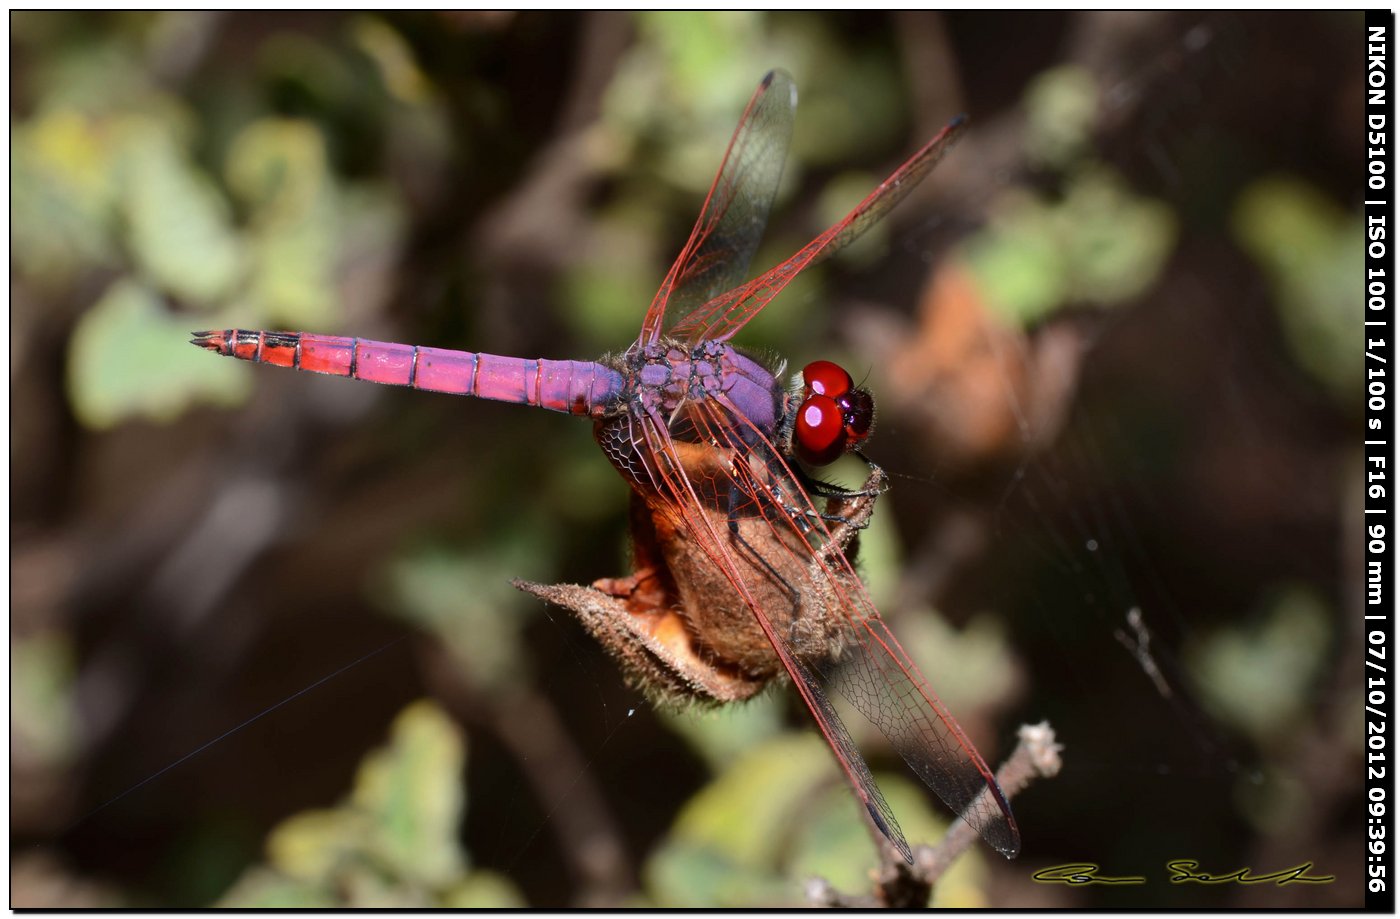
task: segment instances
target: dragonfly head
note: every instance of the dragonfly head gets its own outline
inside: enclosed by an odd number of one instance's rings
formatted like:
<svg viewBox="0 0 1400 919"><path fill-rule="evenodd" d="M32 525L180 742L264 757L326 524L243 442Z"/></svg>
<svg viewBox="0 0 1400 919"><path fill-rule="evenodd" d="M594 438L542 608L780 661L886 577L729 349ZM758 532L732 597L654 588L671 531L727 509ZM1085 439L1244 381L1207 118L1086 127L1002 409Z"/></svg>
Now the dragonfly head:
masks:
<svg viewBox="0 0 1400 919"><path fill-rule="evenodd" d="M797 456L808 465L821 466L830 464L846 452L857 448L873 430L874 410L873 399L869 392L855 386L849 374L837 364L827 361L815 361L805 366L802 372L803 386L800 405L793 423L792 444Z"/></svg>

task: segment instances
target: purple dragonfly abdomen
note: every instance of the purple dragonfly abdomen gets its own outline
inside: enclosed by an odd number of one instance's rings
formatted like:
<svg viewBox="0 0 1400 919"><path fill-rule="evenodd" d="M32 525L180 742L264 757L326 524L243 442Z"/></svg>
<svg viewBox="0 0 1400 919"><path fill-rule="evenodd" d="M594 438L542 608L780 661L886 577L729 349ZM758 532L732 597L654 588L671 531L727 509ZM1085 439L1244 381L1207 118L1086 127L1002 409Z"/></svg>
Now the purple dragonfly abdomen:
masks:
<svg viewBox="0 0 1400 919"><path fill-rule="evenodd" d="M536 406L562 413L599 418L608 413L623 391L623 376L614 369L595 362L535 360L383 342L347 337L234 329L195 333L192 342L208 350L249 361L429 391Z"/></svg>

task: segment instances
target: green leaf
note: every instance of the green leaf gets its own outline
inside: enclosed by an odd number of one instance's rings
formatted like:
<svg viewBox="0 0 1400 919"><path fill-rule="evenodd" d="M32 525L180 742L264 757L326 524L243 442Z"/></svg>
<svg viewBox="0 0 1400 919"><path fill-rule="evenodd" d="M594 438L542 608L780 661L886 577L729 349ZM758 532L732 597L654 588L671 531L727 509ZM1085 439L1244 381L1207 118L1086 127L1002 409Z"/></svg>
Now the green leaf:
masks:
<svg viewBox="0 0 1400 919"><path fill-rule="evenodd" d="M215 906L224 908L245 909L330 909L339 905L337 899L328 891L316 885L290 879L269 868L255 867L248 872L218 900Z"/></svg>
<svg viewBox="0 0 1400 919"><path fill-rule="evenodd" d="M892 509L874 514L865 530L860 534L858 563L858 571L877 609L888 610L892 608L898 590L904 563L902 549ZM857 479L850 487L859 487L861 480ZM861 469L861 475L867 474L868 470Z"/></svg>
<svg viewBox="0 0 1400 919"><path fill-rule="evenodd" d="M1067 302L1070 285L1069 268L1056 241L1053 216L1048 207L1024 190L1010 190L992 204L993 223L967 241L967 262L988 302L1001 315L1025 325Z"/></svg>
<svg viewBox="0 0 1400 919"><path fill-rule="evenodd" d="M727 768L746 751L775 736L782 730L786 700L781 692L766 692L748 701L711 709L676 710L662 709L657 713L675 732L686 739L707 761L713 770L722 771Z"/></svg>
<svg viewBox="0 0 1400 919"><path fill-rule="evenodd" d="M800 894L796 880L780 872L781 857L805 811L805 803L822 781L834 779L834 765L822 741L813 735L785 735L766 742L734 760L728 769L693 797L678 816L667 839L645 868L648 891L659 904L710 907L776 905L793 902Z"/></svg>
<svg viewBox="0 0 1400 919"><path fill-rule="evenodd" d="M336 872L356 854L363 839L373 830L365 815L347 809L323 809L299 813L281 822L269 835L267 845L269 862L287 877L306 884L330 884Z"/></svg>
<svg viewBox="0 0 1400 919"><path fill-rule="evenodd" d="M710 908L799 905L802 901L802 880L819 875L844 892L863 893L870 891L869 871L877 866L879 856L861 808L834 765L824 741L810 733L784 735L762 743L731 762L727 770L689 800L668 835L644 867L645 889L658 905ZM903 775L880 775L877 780L910 843L934 843L944 835L948 820L935 814L930 794ZM935 905L984 906L985 863L976 855L968 855L947 874L936 895Z"/></svg>
<svg viewBox="0 0 1400 919"><path fill-rule="evenodd" d="M975 615L962 629L955 629L940 615L932 610L909 609L898 620L898 633L907 651L919 665L943 702L955 711L969 711L1009 697L1016 687L1018 669L1009 647L1004 625L1000 619L991 615Z"/></svg>
<svg viewBox="0 0 1400 919"><path fill-rule="evenodd" d="M376 823L368 842L372 853L398 877L432 886L449 884L464 868L464 858L456 837L465 808L463 773L465 753L463 740L455 724L434 704L423 700L408 707L393 721L389 747L371 754L360 767L352 799L354 805Z"/></svg>
<svg viewBox="0 0 1400 919"><path fill-rule="evenodd" d="M647 863L645 870L646 886L655 903L663 908L776 908L794 905L800 897L800 887L795 879L779 877L776 872L737 861L722 851L682 840L665 843Z"/></svg>
<svg viewBox="0 0 1400 919"><path fill-rule="evenodd" d="M450 909L520 909L527 905L517 888L506 878L493 872L479 870L471 873L459 883L447 891L443 898L442 907Z"/></svg>
<svg viewBox="0 0 1400 919"><path fill-rule="evenodd" d="M716 73L729 70L735 49L757 41L762 26L763 14L752 11L693 10L680 12L638 12L636 18L644 45L651 45L659 51L681 91L691 95L702 95L711 91ZM753 76L755 83L760 73Z"/></svg>
<svg viewBox="0 0 1400 919"><path fill-rule="evenodd" d="M1117 174L1106 168L1088 169L1076 177L1057 216L1061 238L1065 244L1072 282L1071 295L1079 300L1109 306L1139 297L1158 277L1176 239L1175 219L1168 205L1135 195Z"/></svg>
<svg viewBox="0 0 1400 919"><path fill-rule="evenodd" d="M65 635L54 631L13 637L10 650L11 670L11 732L12 756L28 768L45 767L54 771L63 766L74 753L78 736L72 703L74 664L72 648Z"/></svg>
<svg viewBox="0 0 1400 919"><path fill-rule="evenodd" d="M69 110L55 110L14 127L10 170L12 253L18 271L48 287L70 282L88 265L109 263L115 259L114 218L118 199L110 121L93 119Z"/></svg>
<svg viewBox="0 0 1400 919"><path fill-rule="evenodd" d="M1098 88L1093 74L1085 68L1070 65L1047 70L1036 77L1025 95L1026 124L1025 147L1029 155L1044 165L1052 167L1065 167L1089 150L1091 135L1098 113Z"/></svg>
<svg viewBox="0 0 1400 919"><path fill-rule="evenodd" d="M540 570L540 536L522 527L500 532L496 540L466 554L434 546L401 555L388 565L379 588L382 603L395 613L439 635L456 657L465 662L474 680L486 687L513 685L529 677L529 665L520 645L522 632L539 604L511 586L511 577L530 577Z"/></svg>
<svg viewBox="0 0 1400 919"><path fill-rule="evenodd" d="M779 736L732 762L731 767L688 802L673 826L674 837L725 851L735 859L755 863L773 863L790 822L795 818L813 785L833 775L834 765L822 741L812 734Z"/></svg>
<svg viewBox="0 0 1400 919"><path fill-rule="evenodd" d="M652 201L637 201L615 206L598 216L589 232L588 247L593 256L576 261L568 267L561 280L561 297L569 306L561 318L569 324L572 333L584 341L606 347L635 337L640 316L649 304L662 277L657 267L663 256L657 249L656 240L662 228L657 218L659 210Z"/></svg>
<svg viewBox="0 0 1400 919"><path fill-rule="evenodd" d="M194 166L169 129L157 120L135 119L124 144L121 173L124 193L124 210L129 226L129 241L136 260L154 282L190 305L211 306L230 293L241 272L244 255L227 205L210 179Z"/></svg>
<svg viewBox="0 0 1400 919"><path fill-rule="evenodd" d="M1009 191L993 204L994 222L967 243L968 262L989 302L999 313L1025 325L1056 309L1079 302L1111 307L1138 297L1157 280L1176 239L1176 223L1170 209L1162 203L1134 195L1116 174L1104 166L1083 169L1070 180L1065 198L1053 203L1021 190Z"/></svg>
<svg viewBox="0 0 1400 919"><path fill-rule="evenodd" d="M381 19L371 15L360 15L355 18L351 26L351 38L376 66L383 84L390 94L399 101L409 105L423 105L430 101L436 91L431 78L423 72L408 41L397 31Z"/></svg>
<svg viewBox="0 0 1400 919"><path fill-rule="evenodd" d="M108 428L137 416L168 423L193 402L204 401L233 406L245 399L252 388L246 367L221 359L188 345L190 320L168 314L155 292L138 281L128 279L116 281L79 322L70 343L68 363L68 395L79 421L91 428Z"/></svg>
<svg viewBox="0 0 1400 919"><path fill-rule="evenodd" d="M910 111L898 63L874 49L852 49L816 18L779 17L774 42L779 60L786 59L801 92L793 135L792 149L796 166L848 169L855 162L877 158L888 166L913 152L913 147L927 139L909 137ZM850 204L863 199L887 173L878 169L879 175L867 175L865 187ZM954 116L954 111L932 113L933 118Z"/></svg>
<svg viewBox="0 0 1400 919"><path fill-rule="evenodd" d="M670 184L701 196L708 188L733 128L737 112L771 63L763 42L764 14L744 11L637 12L634 16L641 39L623 59L602 103L608 140L621 151L634 150L641 141L659 140L655 167ZM738 57L765 61L751 71L729 65Z"/></svg>
<svg viewBox="0 0 1400 919"><path fill-rule="evenodd" d="M853 795L843 783L831 786L816 795L804 813L788 873L797 878L822 877L842 892L858 894L871 890L870 874L878 865L878 856ZM880 774L875 778L911 844L936 844L947 832L950 818L935 812L930 792L901 775ZM930 905L937 908L985 908L987 872L985 853L975 848L957 860L937 884Z"/></svg>
<svg viewBox="0 0 1400 919"><path fill-rule="evenodd" d="M1306 708L1314 690L1313 683L1320 676L1333 638L1328 611L1320 598L1307 588L1292 587L1277 595L1261 621L1249 628L1224 628L1187 648L1187 663L1203 689L1206 699L1222 716L1261 740L1289 737L1307 717Z"/></svg>
<svg viewBox="0 0 1400 919"><path fill-rule="evenodd" d="M350 799L335 808L298 813L279 824L268 837L268 866L251 869L225 896L221 906L288 905L420 908L445 904L520 905L520 898L508 881L484 873L466 875L467 859L458 839L465 808L464 780L465 743L455 723L434 703L424 700L409 705L393 722L388 745L364 757Z"/></svg>
<svg viewBox="0 0 1400 919"><path fill-rule="evenodd" d="M1272 177L1254 182L1241 195L1234 210L1232 225L1239 242L1262 267L1273 287L1290 348L1304 368L1349 404L1355 403L1353 395L1359 388L1363 370L1362 356L1355 331L1363 320L1363 276L1356 268L1356 254L1364 241L1360 215L1350 215L1310 185L1292 177Z"/></svg>
<svg viewBox="0 0 1400 919"><path fill-rule="evenodd" d="M333 317L335 305L335 268L343 219L328 168L324 140L318 128L310 121L286 118L263 118L249 124L234 141L226 169L230 188L250 212L253 270L249 295L263 312L276 323L297 327L324 327Z"/></svg>

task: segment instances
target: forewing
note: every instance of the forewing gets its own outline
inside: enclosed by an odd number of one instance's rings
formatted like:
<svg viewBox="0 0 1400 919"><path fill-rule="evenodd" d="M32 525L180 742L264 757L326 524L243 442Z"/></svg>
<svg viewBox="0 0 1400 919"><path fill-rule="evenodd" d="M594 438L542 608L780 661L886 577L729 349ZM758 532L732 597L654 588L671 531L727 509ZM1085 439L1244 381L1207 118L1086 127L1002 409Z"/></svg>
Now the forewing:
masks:
<svg viewBox="0 0 1400 919"><path fill-rule="evenodd" d="M788 259L741 287L717 294L715 298L681 319L669 332L675 338L693 343L704 339L727 340L757 314L803 270L835 253L869 229L923 180L960 136L967 122L960 117L951 122L842 219Z"/></svg>
<svg viewBox="0 0 1400 919"><path fill-rule="evenodd" d="M665 278L646 315L639 341L644 344L654 340L670 325L694 309L738 285L747 277L748 267L762 237L780 181L792 132L797 93L790 75L776 69L763 78L742 115L690 237Z"/></svg>
<svg viewBox="0 0 1400 919"><path fill-rule="evenodd" d="M637 419L649 451L664 458L655 491L669 504L671 512L749 606L837 758L857 796L882 832L908 860L913 857L892 813L829 697L834 691L880 729L914 772L954 811L974 826L988 843L1010 858L1019 850L1019 836L1009 808L989 769L886 627L843 553L833 547L831 532L773 445L720 395L689 406L689 420L704 437L726 449L731 458L728 469L719 473L744 497L739 512L762 517L774 535L770 548L791 554L788 565L778 558L775 567L840 629L842 652L836 657L805 655L788 628L776 626L742 575L733 534L700 497L716 490L688 480L664 420L657 416Z"/></svg>

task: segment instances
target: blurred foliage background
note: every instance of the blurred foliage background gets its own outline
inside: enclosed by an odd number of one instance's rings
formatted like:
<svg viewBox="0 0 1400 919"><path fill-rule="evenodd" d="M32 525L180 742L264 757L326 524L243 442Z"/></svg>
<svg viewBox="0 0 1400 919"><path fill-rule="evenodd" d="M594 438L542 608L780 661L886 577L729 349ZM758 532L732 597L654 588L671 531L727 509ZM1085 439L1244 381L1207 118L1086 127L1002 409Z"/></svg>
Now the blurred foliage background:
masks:
<svg viewBox="0 0 1400 919"><path fill-rule="evenodd" d="M802 94L791 158L758 268L783 258L824 228L957 111L972 114L970 134L904 206L839 258L806 273L744 332L743 344L801 363L828 356L866 372L883 410L871 454L896 477L862 549L872 595L989 760L1007 755L1018 723L1049 718L1066 748L1066 771L1014 801L1026 845L1017 862L971 851L934 894L943 905L1357 906L1361 896L1360 260L1362 24L1357 14L14 13L11 18L11 897L13 906L797 904L811 875L858 893L875 856L832 760L786 691L720 712L656 712L564 614L514 591L508 578L582 582L626 572L625 491L581 424L544 413L241 365L186 345L192 328L292 328L527 356L588 358L625 346L693 218L748 94L770 66L792 71ZM946 818L874 734L859 738L911 840L934 842ZM1311 863L1334 884L1190 887L1167 884L1164 861L1187 856L1220 873ZM1032 871L1072 860L1150 879L1143 887L1069 888L1034 884Z"/></svg>

